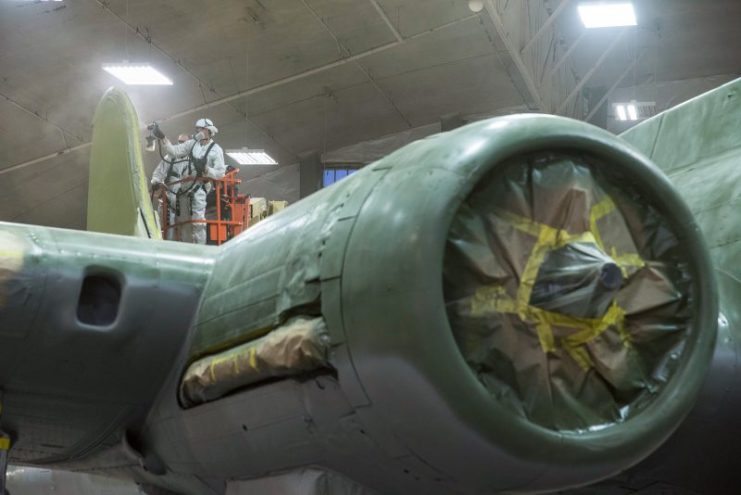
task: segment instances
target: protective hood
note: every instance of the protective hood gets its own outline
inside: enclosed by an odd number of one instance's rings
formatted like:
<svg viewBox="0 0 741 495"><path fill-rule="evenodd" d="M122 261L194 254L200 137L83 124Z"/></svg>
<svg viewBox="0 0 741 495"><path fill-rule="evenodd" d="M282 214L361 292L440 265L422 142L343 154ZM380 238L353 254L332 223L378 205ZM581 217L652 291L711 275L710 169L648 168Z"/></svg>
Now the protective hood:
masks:
<svg viewBox="0 0 741 495"><path fill-rule="evenodd" d="M216 127L211 119L202 118L197 120L195 127L200 128L205 128L209 130L212 136L212 137L218 133L218 128Z"/></svg>

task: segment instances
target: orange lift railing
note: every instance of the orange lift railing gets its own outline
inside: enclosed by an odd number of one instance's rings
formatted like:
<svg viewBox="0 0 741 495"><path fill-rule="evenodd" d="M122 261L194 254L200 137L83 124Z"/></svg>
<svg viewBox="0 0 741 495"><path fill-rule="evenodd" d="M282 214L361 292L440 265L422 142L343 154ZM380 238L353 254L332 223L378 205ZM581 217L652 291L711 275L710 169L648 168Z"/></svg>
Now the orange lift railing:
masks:
<svg viewBox="0 0 741 495"><path fill-rule="evenodd" d="M163 239L169 239L183 241L181 234L184 226L199 223L206 223L207 243L219 245L236 236L250 226L251 214L250 196L238 194L238 186L242 181L236 178L238 170L232 169L226 173L222 179L213 179L205 177L189 177L167 184L171 186L180 183L186 183L190 185L194 180L199 182L212 184L212 192L215 196L215 204L213 209L208 207L207 200L206 220L196 220L188 219L179 221L177 217L173 225L169 224L169 215L168 194L160 194L161 207L159 211ZM186 242L191 240L186 238Z"/></svg>

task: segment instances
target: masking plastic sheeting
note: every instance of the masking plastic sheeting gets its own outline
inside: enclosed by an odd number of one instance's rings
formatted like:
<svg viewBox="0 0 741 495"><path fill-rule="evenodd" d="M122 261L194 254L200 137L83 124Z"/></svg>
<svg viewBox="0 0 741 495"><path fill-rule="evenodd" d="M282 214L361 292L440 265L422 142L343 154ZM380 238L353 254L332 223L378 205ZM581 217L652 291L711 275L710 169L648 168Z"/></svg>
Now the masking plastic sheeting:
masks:
<svg viewBox="0 0 741 495"><path fill-rule="evenodd" d="M451 226L445 261L444 286L448 314L456 341L466 361L494 398L533 422L554 430L597 429L626 419L648 404L672 373L677 364L689 329L689 280L682 260L681 246L656 212L624 181L607 179L581 158L549 154L512 159L476 188L461 206Z"/></svg>
<svg viewBox="0 0 741 495"><path fill-rule="evenodd" d="M204 357L189 366L182 381L180 391L181 402L184 406L189 407L219 398L236 389L271 378L289 376L327 366L327 349L329 338L324 320L320 318L309 319L302 317L296 317L284 325L256 340L215 355Z"/></svg>

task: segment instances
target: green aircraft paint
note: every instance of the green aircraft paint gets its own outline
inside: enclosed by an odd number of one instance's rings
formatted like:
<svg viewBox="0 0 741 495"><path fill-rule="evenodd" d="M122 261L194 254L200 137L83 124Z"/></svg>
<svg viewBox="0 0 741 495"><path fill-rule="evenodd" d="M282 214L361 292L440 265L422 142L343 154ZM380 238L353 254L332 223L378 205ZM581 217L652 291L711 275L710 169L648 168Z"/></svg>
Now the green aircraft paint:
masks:
<svg viewBox="0 0 741 495"><path fill-rule="evenodd" d="M633 466L659 447L681 423L695 403L713 355L718 315L718 284L701 231L675 188L652 162L621 139L586 124L553 116L523 115L487 120L410 144L348 178L272 216L220 248L0 223L0 294L0 386L4 391L3 430L13 433L12 461L135 479L143 485L185 494L224 493L226 484L316 465L384 493L485 493L543 491L591 483ZM657 212L662 229L678 241L688 286L686 339L673 371L634 415L588 428L547 426L512 408L512 397L500 397L485 385L459 348L447 310L443 281L451 228L464 202L503 177L508 165L543 153L584 160L602 175L606 188L625 192ZM187 364L266 334L296 316L323 317L329 337L328 369L250 385L207 403L184 409L177 395ZM110 123L110 133L126 129L129 145L138 131L126 96L114 90L95 116ZM686 168L701 166L709 145L699 142ZM138 192L128 196L129 206L152 209ZM120 221L134 235L139 218L130 215ZM558 413L568 419L583 405L564 405ZM141 165L136 152L127 154L130 171ZM716 263L725 244L710 242ZM97 127L95 139L106 143L111 137ZM142 175L132 174L132 191L141 186ZM118 113L129 123L123 126L109 120ZM654 151L666 148L646 137ZM634 144L646 138L636 129ZM521 359L539 355L530 350Z"/></svg>

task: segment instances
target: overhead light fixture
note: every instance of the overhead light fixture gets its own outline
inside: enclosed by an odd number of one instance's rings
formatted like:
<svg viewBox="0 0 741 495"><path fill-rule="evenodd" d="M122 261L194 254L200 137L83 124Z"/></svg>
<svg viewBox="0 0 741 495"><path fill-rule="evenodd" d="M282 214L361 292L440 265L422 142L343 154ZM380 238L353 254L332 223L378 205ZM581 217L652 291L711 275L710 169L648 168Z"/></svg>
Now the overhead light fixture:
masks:
<svg viewBox="0 0 741 495"><path fill-rule="evenodd" d="M635 101L629 101L631 102L619 103L615 103L614 106L616 119L620 121L636 121L646 119L652 117L657 113L656 102L646 101L639 102Z"/></svg>
<svg viewBox="0 0 741 495"><path fill-rule="evenodd" d="M615 106L617 115L617 119L621 121L626 121L627 119L627 115L625 107L626 106L622 104L618 104L616 105Z"/></svg>
<svg viewBox="0 0 741 495"><path fill-rule="evenodd" d="M600 28L626 26L635 26L637 22L634 9L632 2L583 2L578 7L578 11L585 28Z"/></svg>
<svg viewBox="0 0 741 495"><path fill-rule="evenodd" d="M111 74L128 85L174 85L171 80L148 64L135 64L124 63L120 64L103 64L102 69Z"/></svg>
<svg viewBox="0 0 741 495"><path fill-rule="evenodd" d="M482 0L469 0L468 5L469 8L472 12L477 13L482 11L484 7L483 2Z"/></svg>
<svg viewBox="0 0 741 495"><path fill-rule="evenodd" d="M634 121L638 120L638 115L637 111L636 106L635 104L629 104L626 106L627 110L628 118L629 120Z"/></svg>
<svg viewBox="0 0 741 495"><path fill-rule="evenodd" d="M233 159L240 165L279 165L275 160L263 150L259 149L255 149L241 148L243 149L231 150L227 150L226 154Z"/></svg>

